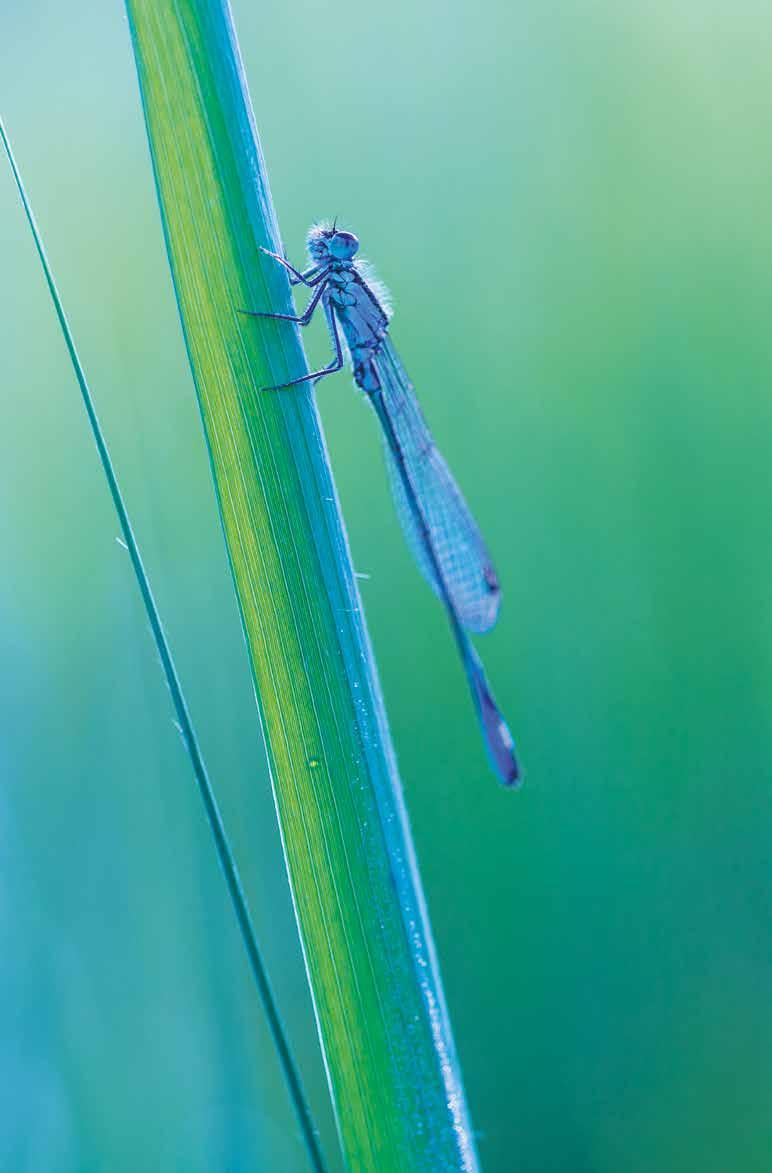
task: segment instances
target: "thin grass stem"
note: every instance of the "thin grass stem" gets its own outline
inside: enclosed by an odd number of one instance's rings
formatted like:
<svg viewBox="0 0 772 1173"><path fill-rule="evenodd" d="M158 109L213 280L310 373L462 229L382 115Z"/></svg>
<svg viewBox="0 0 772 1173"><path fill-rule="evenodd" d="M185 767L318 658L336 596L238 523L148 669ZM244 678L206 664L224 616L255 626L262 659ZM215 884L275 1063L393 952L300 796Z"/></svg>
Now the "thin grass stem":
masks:
<svg viewBox="0 0 772 1173"><path fill-rule="evenodd" d="M307 1150L311 1167L318 1173L324 1173L325 1167L315 1127L258 944L244 889L193 725L183 691L108 449L43 243L3 122L0 117L0 138L8 158L81 393L82 399L137 582L170 693L178 725L191 762L247 954Z"/></svg>

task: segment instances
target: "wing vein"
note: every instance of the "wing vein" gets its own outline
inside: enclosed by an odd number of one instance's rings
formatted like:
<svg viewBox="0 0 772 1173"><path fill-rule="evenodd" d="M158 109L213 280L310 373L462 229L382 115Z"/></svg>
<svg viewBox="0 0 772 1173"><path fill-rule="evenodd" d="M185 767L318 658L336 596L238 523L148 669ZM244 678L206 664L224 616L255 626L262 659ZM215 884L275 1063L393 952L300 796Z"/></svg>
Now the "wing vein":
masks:
<svg viewBox="0 0 772 1173"><path fill-rule="evenodd" d="M428 529L433 552L447 593L462 626L471 632L480 633L489 630L495 622L500 602L500 589L490 556L472 514L445 461L434 442L408 377L388 336L382 340L375 356L375 363L381 384L383 405L388 413L406 467ZM435 593L441 598L442 592L433 564L411 506L388 440L384 436L388 477L397 515L408 545L422 574Z"/></svg>

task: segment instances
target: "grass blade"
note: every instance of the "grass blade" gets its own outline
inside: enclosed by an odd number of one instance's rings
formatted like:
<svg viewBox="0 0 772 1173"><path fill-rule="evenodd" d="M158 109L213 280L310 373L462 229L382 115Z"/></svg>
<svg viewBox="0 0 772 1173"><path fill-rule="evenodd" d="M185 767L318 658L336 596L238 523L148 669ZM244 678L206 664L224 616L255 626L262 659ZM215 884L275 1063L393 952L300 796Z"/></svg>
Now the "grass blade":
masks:
<svg viewBox="0 0 772 1173"><path fill-rule="evenodd" d="M125 543L137 581L170 693L179 728L191 762L254 977L267 1017L269 1026L308 1151L312 1168L323 1173L324 1166L314 1126L258 945L244 891L168 643L95 408L39 231L3 122L0 117L0 139L7 155L79 386L84 405Z"/></svg>
<svg viewBox="0 0 772 1173"><path fill-rule="evenodd" d="M296 328L242 318L239 308L289 310L287 277L257 247L282 251L227 0L126 0L166 242L258 699L288 870L344 1156L351 1169L383 1172L477 1170L477 1159L381 696L313 397L306 389L263 394L259 390L307 371Z"/></svg>

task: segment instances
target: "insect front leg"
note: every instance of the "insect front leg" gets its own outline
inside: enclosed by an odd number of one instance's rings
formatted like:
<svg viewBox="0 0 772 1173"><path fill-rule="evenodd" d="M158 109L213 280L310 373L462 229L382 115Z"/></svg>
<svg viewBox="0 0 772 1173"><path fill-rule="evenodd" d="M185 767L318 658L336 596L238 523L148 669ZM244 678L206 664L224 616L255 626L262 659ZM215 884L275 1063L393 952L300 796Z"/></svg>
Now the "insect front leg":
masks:
<svg viewBox="0 0 772 1173"><path fill-rule="evenodd" d="M301 272L284 258L273 252L261 246L259 250L278 262L287 270L290 275L290 284L295 285L301 283L310 286L315 285L321 276L317 277L317 280L311 280L312 276L318 273L319 265L314 265L304 272Z"/></svg>

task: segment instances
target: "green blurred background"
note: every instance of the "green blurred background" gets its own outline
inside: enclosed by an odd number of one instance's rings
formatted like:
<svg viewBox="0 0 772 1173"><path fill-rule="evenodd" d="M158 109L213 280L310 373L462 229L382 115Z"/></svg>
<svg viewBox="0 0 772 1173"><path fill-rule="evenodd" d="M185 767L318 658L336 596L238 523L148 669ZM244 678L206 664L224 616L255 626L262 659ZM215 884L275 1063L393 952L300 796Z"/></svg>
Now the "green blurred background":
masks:
<svg viewBox="0 0 772 1173"><path fill-rule="evenodd" d="M438 3L256 5L236 0L235 14L287 249L298 260L309 220L334 213L357 230L396 302L394 332L438 439L485 528L506 592L500 621L481 649L527 765L526 786L513 797L490 777L444 615L412 567L388 499L375 423L343 374L321 386L319 400L380 667L484 1168L490 1173L767 1172L772 1166L772 960L769 785L772 772L772 486L770 482L772 245L768 5L691 0L626 3ZM74 383L8 171L0 166L0 776L0 1168L26 1173L157 1170L304 1171L306 1164L244 957ZM264 947L335 1171L334 1134L286 883L246 660L161 238L129 40L121 3L6 2L0 24L0 99L65 298L236 847ZM313 357L328 353L318 329L308 341Z"/></svg>

